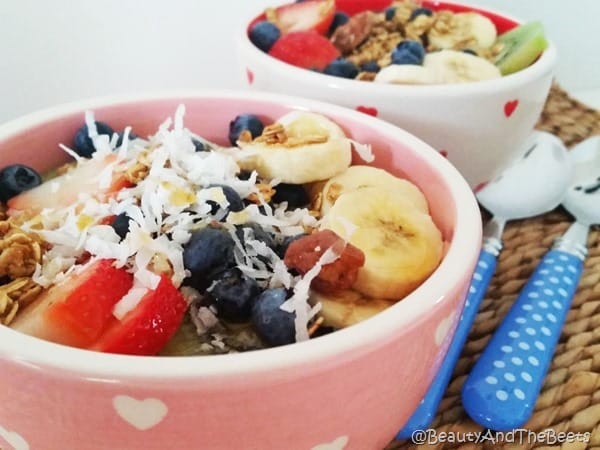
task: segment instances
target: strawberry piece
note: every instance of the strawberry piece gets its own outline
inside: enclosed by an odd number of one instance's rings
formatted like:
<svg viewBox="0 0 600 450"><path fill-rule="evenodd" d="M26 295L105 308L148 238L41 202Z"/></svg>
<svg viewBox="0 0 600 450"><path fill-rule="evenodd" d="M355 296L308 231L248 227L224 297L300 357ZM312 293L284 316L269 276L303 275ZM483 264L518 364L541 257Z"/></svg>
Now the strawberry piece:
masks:
<svg viewBox="0 0 600 450"><path fill-rule="evenodd" d="M182 295L167 276L163 275L156 289L146 293L135 308L127 313L121 320L114 318L106 331L90 348L101 352L140 355L156 355L174 334L180 325L187 307L187 303Z"/></svg>
<svg viewBox="0 0 600 450"><path fill-rule="evenodd" d="M132 275L122 269L114 267L111 260L106 259L93 262L80 271L71 272L64 280L45 291L31 304L17 316L11 327L24 333L55 342L76 347L85 347L94 342L102 333L110 322L114 305L127 293L133 284Z"/></svg>
<svg viewBox="0 0 600 450"><path fill-rule="evenodd" d="M68 206L76 201L80 193L88 194L98 198L109 195L115 194L121 189L131 185L123 173L115 172L109 186L101 189L99 185L99 176L108 165L115 162L117 154L110 154L104 158L95 158L84 161L63 175L53 178L30 190L24 192L8 200L8 214L12 216L22 211L28 211L34 214L38 213L44 208L59 208Z"/></svg>
<svg viewBox="0 0 600 450"><path fill-rule="evenodd" d="M323 254L330 248L339 253L339 257L331 263L323 265L317 277L312 280L311 287L321 292L328 293L349 289L356 280L359 268L365 264L365 255L360 249L345 241L333 231L325 229L296 239L288 247L284 256L284 262L287 267L295 269L300 273L304 274L314 267Z"/></svg>
<svg viewBox="0 0 600 450"><path fill-rule="evenodd" d="M336 6L338 12L343 12L349 15L354 15L364 11L382 11L391 5L392 0L335 0Z"/></svg>
<svg viewBox="0 0 600 450"><path fill-rule="evenodd" d="M326 34L333 20L335 12L335 4L334 0L308 0L303 2L286 4L276 8L274 12L275 22L282 34L297 31L313 30L321 34Z"/></svg>
<svg viewBox="0 0 600 450"><path fill-rule="evenodd" d="M333 44L328 39L314 31L298 31L282 35L270 49L269 54L273 57L285 62L301 68L322 70L332 61L341 55Z"/></svg>

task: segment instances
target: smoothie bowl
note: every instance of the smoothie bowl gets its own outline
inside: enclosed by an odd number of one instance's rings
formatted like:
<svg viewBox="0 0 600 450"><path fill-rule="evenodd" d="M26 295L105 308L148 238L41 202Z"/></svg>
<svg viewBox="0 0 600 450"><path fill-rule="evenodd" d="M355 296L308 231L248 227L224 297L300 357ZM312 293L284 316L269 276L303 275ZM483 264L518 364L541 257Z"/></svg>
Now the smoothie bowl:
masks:
<svg viewBox="0 0 600 450"><path fill-rule="evenodd" d="M448 158L474 188L490 180L512 161L537 122L550 88L556 59L556 48L547 40L540 22L523 23L499 12L452 2L375 0L360 2L341 0L310 0L273 7L249 19L238 40L240 66L251 88L305 96L338 104L381 118L420 137Z"/></svg>
<svg viewBox="0 0 600 450"><path fill-rule="evenodd" d="M363 114L320 102L261 93L188 92L130 98L99 99L52 108L0 126L0 190L3 196L1 269L3 273L0 342L3 388L0 392L0 447L16 449L202 448L380 449L392 439L422 397L444 355L458 319L480 246L481 222L474 195L456 169L428 145L403 130Z"/></svg>

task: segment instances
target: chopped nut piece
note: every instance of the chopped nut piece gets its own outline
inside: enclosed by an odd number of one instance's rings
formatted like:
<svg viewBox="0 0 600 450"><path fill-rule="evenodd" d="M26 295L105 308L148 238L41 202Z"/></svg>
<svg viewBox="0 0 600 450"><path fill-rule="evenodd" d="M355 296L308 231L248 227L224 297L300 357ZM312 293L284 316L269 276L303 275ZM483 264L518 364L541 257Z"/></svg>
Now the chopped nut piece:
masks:
<svg viewBox="0 0 600 450"><path fill-rule="evenodd" d="M263 201L267 203L270 202L276 191L270 184L260 182L256 184L256 188L258 189L258 193L254 192L245 198L251 202L257 204L261 204Z"/></svg>
<svg viewBox="0 0 600 450"><path fill-rule="evenodd" d="M347 53L358 47L370 34L373 24L373 13L366 11L351 17L348 22L338 27L334 32L330 40L341 53Z"/></svg>
<svg viewBox="0 0 600 450"><path fill-rule="evenodd" d="M152 149L148 149L140 153L135 163L125 171L125 177L130 183L136 184L143 180L147 176L149 172L150 163L148 159L148 155Z"/></svg>
<svg viewBox="0 0 600 450"><path fill-rule="evenodd" d="M163 274L170 277L174 274L173 267L172 267L167 257L161 253L156 253L152 258L150 264L150 270L157 274Z"/></svg>

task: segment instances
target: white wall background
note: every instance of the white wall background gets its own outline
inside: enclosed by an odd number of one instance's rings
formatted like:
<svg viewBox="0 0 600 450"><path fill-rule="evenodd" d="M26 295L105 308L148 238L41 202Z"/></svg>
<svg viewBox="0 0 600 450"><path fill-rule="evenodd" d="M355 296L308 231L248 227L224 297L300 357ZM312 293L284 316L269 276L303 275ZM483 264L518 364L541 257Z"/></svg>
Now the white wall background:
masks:
<svg viewBox="0 0 600 450"><path fill-rule="evenodd" d="M266 7L282 2L275 0L102 0L52 0L0 0L0 122L46 106L92 96L169 89L217 87L222 88L240 88L244 86L236 58L234 38L243 20ZM560 61L556 78L569 91L578 94L600 89L600 0L462 0L467 3L493 7L519 18L543 20L548 33L558 46Z"/></svg>

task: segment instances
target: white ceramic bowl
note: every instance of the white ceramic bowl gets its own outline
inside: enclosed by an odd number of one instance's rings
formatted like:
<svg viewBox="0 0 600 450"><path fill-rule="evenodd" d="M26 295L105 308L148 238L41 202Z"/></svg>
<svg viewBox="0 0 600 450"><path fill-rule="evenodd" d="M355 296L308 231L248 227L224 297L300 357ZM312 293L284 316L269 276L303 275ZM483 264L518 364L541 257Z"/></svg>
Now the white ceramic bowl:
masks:
<svg viewBox="0 0 600 450"><path fill-rule="evenodd" d="M403 128L424 140L447 157L459 170L473 189L489 181L511 162L521 150L521 146L533 129L539 117L551 86L553 71L557 59L556 48L552 43L536 62L524 70L498 79L461 84L445 85L391 85L344 79L298 68L278 60L261 51L251 43L245 29L240 32L238 43L241 67L251 88L295 95L327 101L371 114ZM520 21L491 10L454 3L436 1L423 4L435 9L448 9L456 11L475 10L489 17L496 25L499 31L508 30Z"/></svg>
<svg viewBox="0 0 600 450"><path fill-rule="evenodd" d="M39 112L0 126L0 167L14 163L26 163L43 172L62 163L66 156L57 144L70 143L87 110L93 110L97 119L120 129L130 124L139 136L151 134L182 103L186 105L185 126L206 138L226 146L229 121L239 113L250 112L272 121L291 110L310 110L326 115L340 125L353 140L372 144L376 164L419 185L429 202L432 216L449 245L446 256L433 274L405 299L367 321L322 337L296 344L245 353L196 357L138 357L92 352L43 341L0 325L0 448L23 450L108 450L208 449L373 450L383 448L396 434L424 394L446 351L460 314L481 242L481 221L474 195L456 169L424 142L392 125L357 112L319 102L270 94L219 92L182 92L130 98L121 97L81 102Z"/></svg>

